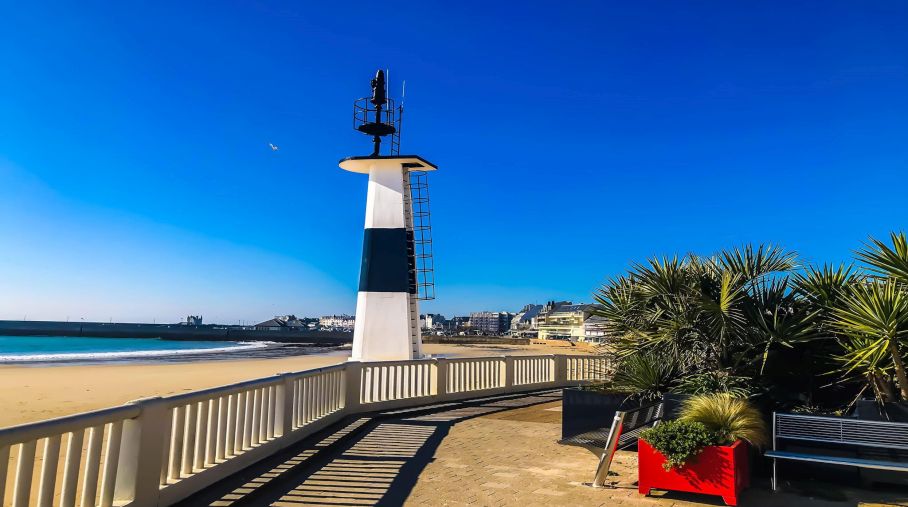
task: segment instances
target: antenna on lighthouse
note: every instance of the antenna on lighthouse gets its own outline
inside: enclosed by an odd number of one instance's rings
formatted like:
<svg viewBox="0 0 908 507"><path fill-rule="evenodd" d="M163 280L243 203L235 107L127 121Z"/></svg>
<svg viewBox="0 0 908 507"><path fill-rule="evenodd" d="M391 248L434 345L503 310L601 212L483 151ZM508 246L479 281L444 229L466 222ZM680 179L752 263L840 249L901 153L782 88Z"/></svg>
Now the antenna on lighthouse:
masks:
<svg viewBox="0 0 908 507"><path fill-rule="evenodd" d="M402 126L402 121L404 109L405 93L405 88L406 82L405 79L402 83L402 91L400 103L397 110L396 127L396 132L391 135L391 153L394 157L400 154L400 149Z"/></svg>

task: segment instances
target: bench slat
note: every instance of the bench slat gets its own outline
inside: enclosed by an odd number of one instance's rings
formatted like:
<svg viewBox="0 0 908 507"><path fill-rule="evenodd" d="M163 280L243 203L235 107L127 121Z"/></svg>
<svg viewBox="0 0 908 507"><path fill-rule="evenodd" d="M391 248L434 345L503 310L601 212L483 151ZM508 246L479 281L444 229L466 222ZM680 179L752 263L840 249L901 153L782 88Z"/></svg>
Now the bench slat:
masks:
<svg viewBox="0 0 908 507"><path fill-rule="evenodd" d="M855 458L814 455L782 451L766 451L764 456L772 458L820 463L886 470L901 471L908 471L908 463L904 464L890 461L870 460Z"/></svg>
<svg viewBox="0 0 908 507"><path fill-rule="evenodd" d="M859 441L847 441L839 439L826 439L810 437L798 437L778 435L777 438L789 440L797 440L807 442L825 443L843 445L850 445L870 447L885 449L891 449L908 450L908 446L904 446L887 443L882 443Z"/></svg>
<svg viewBox="0 0 908 507"><path fill-rule="evenodd" d="M781 413L775 412L777 419L796 420L807 420L812 422L823 421L845 421L858 422L869 427L874 426L884 428L893 428L904 427L907 423L888 421L876 421L856 419L848 419L836 416L828 416L786 413Z"/></svg>
<svg viewBox="0 0 908 507"><path fill-rule="evenodd" d="M900 423L859 420L825 416L808 416L776 413L775 418L775 437L777 438L828 443L908 450L908 424Z"/></svg>

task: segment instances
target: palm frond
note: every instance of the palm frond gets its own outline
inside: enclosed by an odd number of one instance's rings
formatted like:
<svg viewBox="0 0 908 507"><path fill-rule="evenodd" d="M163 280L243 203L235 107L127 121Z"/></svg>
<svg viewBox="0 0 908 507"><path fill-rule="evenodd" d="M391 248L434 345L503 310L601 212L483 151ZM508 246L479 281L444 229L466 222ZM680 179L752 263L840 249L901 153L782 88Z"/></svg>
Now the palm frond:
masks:
<svg viewBox="0 0 908 507"><path fill-rule="evenodd" d="M857 337L872 337L886 340L902 338L908 334L908 295L899 284L891 280L872 282L855 286L850 294L843 297L841 306L834 310L835 324L845 335Z"/></svg>
<svg viewBox="0 0 908 507"><path fill-rule="evenodd" d="M753 379L743 376L735 375L729 370L714 370L696 373L683 377L672 391L677 393L694 395L720 393L727 393L740 398L748 398L752 393L751 386Z"/></svg>
<svg viewBox="0 0 908 507"><path fill-rule="evenodd" d="M641 400L652 400L659 399L670 390L676 379L677 371L672 362L656 353L650 352L641 352L623 358L617 368L612 383L617 390L632 393Z"/></svg>
<svg viewBox="0 0 908 507"><path fill-rule="evenodd" d="M642 264L638 263L633 266L634 278L641 290L647 297L654 298L670 297L685 290L689 283L690 277L685 261L676 256L674 257L652 258Z"/></svg>
<svg viewBox="0 0 908 507"><path fill-rule="evenodd" d="M863 249L856 252L857 258L868 265L868 269L882 277L890 277L904 284L908 284L908 238L904 232L891 232L892 247L882 241L871 237Z"/></svg>
<svg viewBox="0 0 908 507"><path fill-rule="evenodd" d="M788 288L787 279L760 282L757 286L753 299L749 301L744 310L750 324L751 342L761 345L760 373L764 372L770 351L774 345L790 348L795 344L820 338L816 324L818 312L805 310Z"/></svg>
<svg viewBox="0 0 908 507"><path fill-rule="evenodd" d="M829 310L835 307L840 297L849 293L852 287L864 280L864 275L854 269L854 265L841 263L837 266L825 264L821 267L809 266L794 276L793 288L798 295L817 307L825 310Z"/></svg>
<svg viewBox="0 0 908 507"><path fill-rule="evenodd" d="M789 252L778 246L761 244L755 248L749 244L742 247L737 247L721 252L717 257L717 262L728 270L739 274L747 281L751 283L759 281L772 274L790 271L797 267L797 255L793 252Z"/></svg>
<svg viewBox="0 0 908 507"><path fill-rule="evenodd" d="M700 302L702 310L702 316L709 329L717 339L726 340L728 336L742 332L746 324L746 320L741 307L741 302L746 296L743 285L743 277L739 274L724 270L716 272L712 271L705 272L701 277L700 288Z"/></svg>
<svg viewBox="0 0 908 507"><path fill-rule="evenodd" d="M892 360L885 347L880 347L879 340L861 336L855 336L837 340L843 352L830 355L830 359L839 366L831 373L839 373L844 379L853 378L853 374L863 377L871 373L887 374L892 368Z"/></svg>

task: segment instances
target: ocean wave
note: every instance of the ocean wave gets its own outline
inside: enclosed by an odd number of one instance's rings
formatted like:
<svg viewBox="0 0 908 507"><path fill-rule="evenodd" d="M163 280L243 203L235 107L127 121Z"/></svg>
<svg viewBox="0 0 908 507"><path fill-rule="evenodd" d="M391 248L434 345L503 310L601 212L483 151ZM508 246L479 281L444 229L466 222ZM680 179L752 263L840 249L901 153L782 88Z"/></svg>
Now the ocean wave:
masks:
<svg viewBox="0 0 908 507"><path fill-rule="evenodd" d="M193 349L176 349L129 351L103 352L58 353L11 355L0 355L0 363L21 362L84 361L110 360L163 357L224 352L231 352L265 348L275 345L277 342L237 342L237 345L221 347Z"/></svg>

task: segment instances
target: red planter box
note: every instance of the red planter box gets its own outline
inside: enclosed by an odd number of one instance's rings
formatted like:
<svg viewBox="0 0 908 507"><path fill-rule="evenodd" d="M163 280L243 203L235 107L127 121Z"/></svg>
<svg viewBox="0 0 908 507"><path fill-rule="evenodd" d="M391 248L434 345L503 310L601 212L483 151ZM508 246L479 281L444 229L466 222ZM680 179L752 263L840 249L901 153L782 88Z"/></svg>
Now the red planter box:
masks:
<svg viewBox="0 0 908 507"><path fill-rule="evenodd" d="M710 446L705 448L695 457L687 461L683 467L671 469L667 471L663 468L666 458L641 438L638 443L639 476L638 481L638 492L647 496L651 489L658 489L708 494L721 496L727 505L735 506L740 492L749 486L750 480L748 444L740 440L729 446Z"/></svg>

